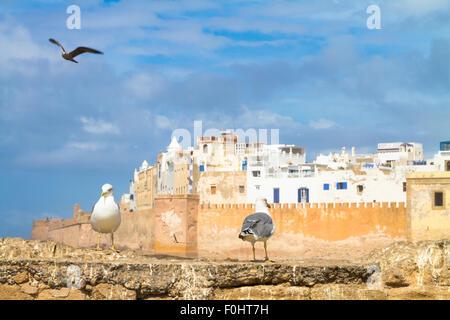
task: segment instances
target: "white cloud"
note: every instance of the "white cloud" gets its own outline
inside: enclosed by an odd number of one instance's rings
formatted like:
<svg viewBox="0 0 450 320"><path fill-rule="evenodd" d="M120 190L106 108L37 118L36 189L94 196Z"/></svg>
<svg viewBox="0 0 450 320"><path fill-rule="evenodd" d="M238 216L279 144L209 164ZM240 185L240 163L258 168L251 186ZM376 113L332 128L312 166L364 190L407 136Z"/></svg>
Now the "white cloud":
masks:
<svg viewBox="0 0 450 320"><path fill-rule="evenodd" d="M170 28L166 28L152 32L151 37L154 38L158 38L165 41L171 42L177 45L190 46L189 50L195 52L200 51L204 51L208 52L222 47L232 42L231 40L225 37L204 33L202 29L202 25L197 23L182 21L178 21L173 23Z"/></svg>
<svg viewBox="0 0 450 320"><path fill-rule="evenodd" d="M223 17L213 17L208 19L203 22L206 27L221 30L226 30L236 32L251 31L255 31L268 34L276 32L295 34L306 34L307 32L306 28L299 23L290 21L276 21L272 19L263 19L259 17L251 16L244 14L239 16Z"/></svg>
<svg viewBox="0 0 450 320"><path fill-rule="evenodd" d="M155 119L155 123L158 128L163 129L169 129L172 127L172 123L170 119L165 116L161 115L156 115Z"/></svg>
<svg viewBox="0 0 450 320"><path fill-rule="evenodd" d="M83 151L96 151L103 148L102 147L102 146L96 143L90 142L70 142L72 143L68 143L66 147L69 149L77 149Z"/></svg>
<svg viewBox="0 0 450 320"><path fill-rule="evenodd" d="M119 134L119 129L111 123L105 122L101 120L96 120L91 118L81 117L81 119L80 119L83 124L83 130L89 133L96 134L103 134L107 133L112 134Z"/></svg>
<svg viewBox="0 0 450 320"><path fill-rule="evenodd" d="M17 164L33 167L63 165L74 164L79 165L88 163L91 165L96 162L101 163L100 157L107 157L107 152L97 152L106 149L107 145L95 142L86 142L72 141L56 149L45 151L32 151L17 158Z"/></svg>
<svg viewBox="0 0 450 320"><path fill-rule="evenodd" d="M3 76L8 77L10 73L18 74L17 73L30 75L38 73L36 66L30 66L30 64L22 63L33 61L39 59L50 59L47 57L50 57L48 48L43 48L39 46L34 42L30 31L26 28L18 24L13 20L9 18L0 21L0 71L0 78Z"/></svg>
<svg viewBox="0 0 450 320"><path fill-rule="evenodd" d="M155 95L162 91L164 87L164 80L161 76L144 73L142 73L132 77L125 82L125 88L129 90L137 97L143 99L147 99L151 98Z"/></svg>
<svg viewBox="0 0 450 320"><path fill-rule="evenodd" d="M425 15L438 10L448 10L450 7L450 2L447 0L399 0L393 1L388 3L388 6L401 12L412 15L416 16L420 16Z"/></svg>
<svg viewBox="0 0 450 320"><path fill-rule="evenodd" d="M289 116L280 115L269 110L259 109L261 110L251 110L244 106L243 107L244 111L237 119L237 123L239 123L246 127L265 128L273 127L278 128L285 128L289 127L292 128L297 127L300 125L295 122L293 118Z"/></svg>
<svg viewBox="0 0 450 320"><path fill-rule="evenodd" d="M324 129L328 129L333 127L336 126L336 123L332 121L322 118L321 118L317 121L311 121L309 122L309 126L317 130Z"/></svg>
<svg viewBox="0 0 450 320"><path fill-rule="evenodd" d="M8 20L0 23L0 42L2 45L2 50L0 50L0 61L4 60L13 59L34 59L37 57L42 57L44 56L37 45L35 45L33 41L29 31L25 28L19 25L15 25L14 21L8 19Z"/></svg>

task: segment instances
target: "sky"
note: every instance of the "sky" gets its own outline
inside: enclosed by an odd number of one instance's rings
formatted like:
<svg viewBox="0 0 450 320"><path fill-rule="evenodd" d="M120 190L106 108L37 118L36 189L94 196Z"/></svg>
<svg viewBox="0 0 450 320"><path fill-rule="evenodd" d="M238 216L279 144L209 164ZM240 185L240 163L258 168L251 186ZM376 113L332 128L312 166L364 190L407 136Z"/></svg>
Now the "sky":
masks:
<svg viewBox="0 0 450 320"><path fill-rule="evenodd" d="M279 143L306 147L308 162L320 153L338 152L342 146L356 147L357 153L375 153L379 142L423 142L426 158L438 152L439 142L450 139L450 0L345 1L341 0L290 1L192 0L153 1L149 0L86 0L82 1L32 0L0 0L0 7L0 228L0 237L30 237L33 219L72 218L73 203L88 211L100 196L100 188L105 182L115 186L116 202L128 189L134 170L145 160L155 164L158 153L165 151L174 129L186 129L193 134L195 120L202 121L203 132L207 129L279 129ZM84 45L103 51L104 55L82 55L77 57L78 64L63 60L59 48L49 42L48 38L56 38L68 51ZM368 29L366 8L371 4L379 5L381 29ZM65 23L70 16L66 11L70 5L78 5L81 11L81 29L69 29Z"/></svg>

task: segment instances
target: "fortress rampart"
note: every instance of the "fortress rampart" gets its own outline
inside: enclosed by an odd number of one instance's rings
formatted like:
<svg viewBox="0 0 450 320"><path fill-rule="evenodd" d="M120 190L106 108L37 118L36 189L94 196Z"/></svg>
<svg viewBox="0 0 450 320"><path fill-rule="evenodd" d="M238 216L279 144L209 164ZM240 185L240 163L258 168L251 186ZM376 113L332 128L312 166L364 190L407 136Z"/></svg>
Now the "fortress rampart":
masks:
<svg viewBox="0 0 450 320"><path fill-rule="evenodd" d="M379 247L383 247L395 241L406 239L406 209L404 203L322 203L318 204L310 203L300 204L274 204L270 212L276 226L275 234L268 242L269 257L286 258L295 258L309 256L327 256L332 255L337 258L342 258L349 255L360 255ZM254 205L200 205L198 213L198 230L199 256L220 257L224 255L245 259L250 259L252 254L249 244L237 238L242 222L246 216L254 212ZM263 245L256 244L257 256L264 257Z"/></svg>
<svg viewBox="0 0 450 320"><path fill-rule="evenodd" d="M338 258L362 255L374 249L384 247L395 241L406 240L407 230L405 203L299 203L295 204L275 204L269 209L276 226L275 234L268 242L269 258L295 258L328 256ZM199 197L195 195L158 195L155 200L155 208L133 212L122 212L122 222L115 234L115 243L118 248L138 250L151 253L176 255L192 257L246 259L252 258L251 245L239 239L238 234L245 217L254 212L254 204L199 204ZM92 247L96 245L97 233L92 230L89 221L90 213L80 210L79 206L75 204L73 218L65 220L57 219L34 220L31 239L40 240L52 240L76 247ZM262 244L257 244L257 258L264 256ZM106 246L110 246L110 235L102 235L102 241Z"/></svg>

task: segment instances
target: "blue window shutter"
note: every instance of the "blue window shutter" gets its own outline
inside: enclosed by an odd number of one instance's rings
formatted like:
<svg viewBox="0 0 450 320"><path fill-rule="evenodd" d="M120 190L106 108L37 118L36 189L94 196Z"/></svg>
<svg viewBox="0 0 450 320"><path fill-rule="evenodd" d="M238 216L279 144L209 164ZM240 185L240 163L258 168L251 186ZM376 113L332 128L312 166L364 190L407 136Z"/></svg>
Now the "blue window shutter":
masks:
<svg viewBox="0 0 450 320"><path fill-rule="evenodd" d="M324 184L323 186L323 190L329 190L329 184Z"/></svg>
<svg viewBox="0 0 450 320"><path fill-rule="evenodd" d="M204 171L204 165L200 165L199 170L200 172Z"/></svg>
<svg viewBox="0 0 450 320"><path fill-rule="evenodd" d="M309 201L309 189L307 188L299 188L298 191L298 202L301 203L302 201L303 200L307 200L304 202L308 203ZM302 198L302 192L304 192L304 195L305 199Z"/></svg>
<svg viewBox="0 0 450 320"><path fill-rule="evenodd" d="M336 185L336 189L338 189L339 191L340 187L338 182Z"/></svg>
<svg viewBox="0 0 450 320"><path fill-rule="evenodd" d="M274 191L274 203L279 203L279 188L275 188L273 189Z"/></svg>
<svg viewBox="0 0 450 320"><path fill-rule="evenodd" d="M347 189L347 182L343 182L343 189Z"/></svg>

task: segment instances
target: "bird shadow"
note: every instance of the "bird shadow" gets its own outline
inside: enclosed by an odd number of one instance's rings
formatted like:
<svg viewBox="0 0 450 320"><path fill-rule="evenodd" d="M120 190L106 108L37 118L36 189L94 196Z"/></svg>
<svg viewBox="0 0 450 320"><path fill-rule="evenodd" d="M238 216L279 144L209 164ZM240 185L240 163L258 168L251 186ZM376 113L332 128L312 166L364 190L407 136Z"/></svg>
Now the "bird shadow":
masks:
<svg viewBox="0 0 450 320"><path fill-rule="evenodd" d="M256 259L254 260L250 260L250 262L259 263L274 262L276 261L269 259Z"/></svg>

